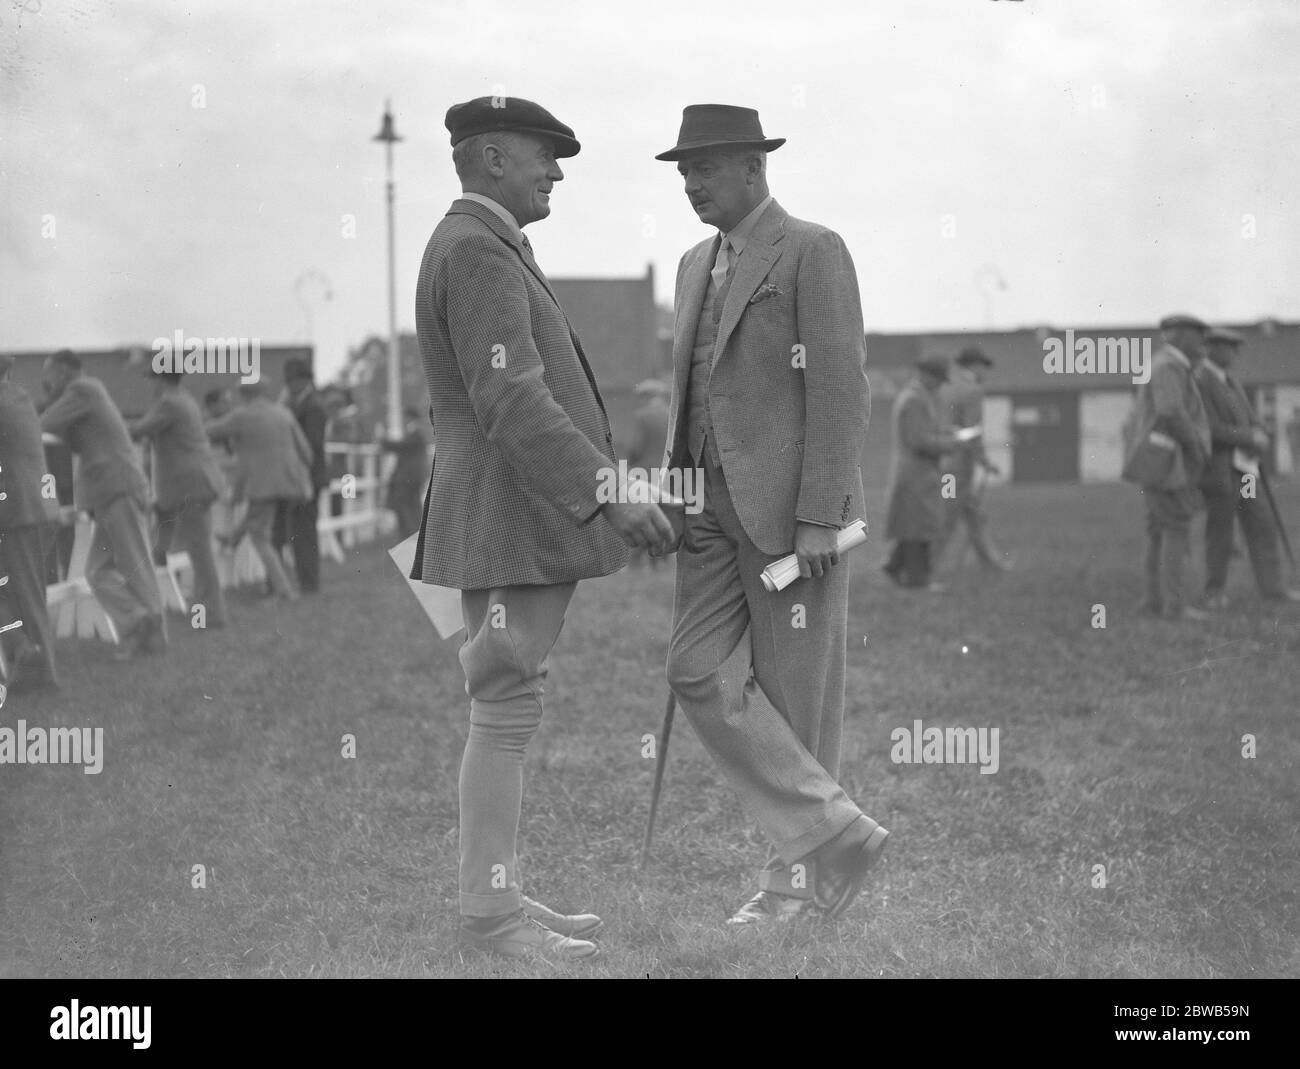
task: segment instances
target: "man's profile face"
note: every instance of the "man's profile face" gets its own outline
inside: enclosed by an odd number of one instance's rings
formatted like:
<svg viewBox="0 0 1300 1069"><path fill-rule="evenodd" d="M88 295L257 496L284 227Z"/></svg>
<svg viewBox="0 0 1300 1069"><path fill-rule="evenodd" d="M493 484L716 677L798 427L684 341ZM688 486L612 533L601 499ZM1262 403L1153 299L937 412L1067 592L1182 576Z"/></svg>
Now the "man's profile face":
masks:
<svg viewBox="0 0 1300 1069"><path fill-rule="evenodd" d="M716 149L688 155L678 162L677 170L684 180L684 190L697 215L704 224L716 227L725 233L734 227L752 210L757 200L749 169L749 164L743 156L720 154Z"/></svg>
<svg viewBox="0 0 1300 1069"><path fill-rule="evenodd" d="M512 214L521 228L546 217L551 213L549 195L554 184L563 179L564 175L555 158L553 146L549 139L543 139L516 131L499 146L503 174L496 178L496 186L501 202Z"/></svg>

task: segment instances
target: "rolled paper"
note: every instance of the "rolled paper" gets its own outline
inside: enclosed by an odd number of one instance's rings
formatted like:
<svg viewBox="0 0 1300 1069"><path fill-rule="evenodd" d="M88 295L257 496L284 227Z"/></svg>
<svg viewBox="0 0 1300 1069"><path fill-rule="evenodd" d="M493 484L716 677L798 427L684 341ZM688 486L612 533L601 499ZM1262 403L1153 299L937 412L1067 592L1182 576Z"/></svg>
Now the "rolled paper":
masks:
<svg viewBox="0 0 1300 1069"><path fill-rule="evenodd" d="M798 558L796 554L791 554L765 567L760 577L767 592L775 592L785 589L800 577ZM867 541L867 527L864 520L860 519L837 532L836 548L837 554L844 554Z"/></svg>
<svg viewBox="0 0 1300 1069"><path fill-rule="evenodd" d="M959 443L964 443L973 440L982 436L982 428L976 427L959 428L955 433L955 437Z"/></svg>

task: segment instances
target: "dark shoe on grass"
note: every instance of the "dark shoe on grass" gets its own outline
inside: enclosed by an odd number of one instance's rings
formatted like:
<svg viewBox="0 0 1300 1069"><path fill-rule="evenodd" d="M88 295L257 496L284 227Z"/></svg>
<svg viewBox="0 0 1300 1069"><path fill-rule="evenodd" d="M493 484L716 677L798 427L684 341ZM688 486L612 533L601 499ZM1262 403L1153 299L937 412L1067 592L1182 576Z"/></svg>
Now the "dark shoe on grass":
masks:
<svg viewBox="0 0 1300 1069"><path fill-rule="evenodd" d="M859 893L871 868L880 857L889 835L888 831L864 815L818 851L817 902L825 913L828 920L834 920L845 912Z"/></svg>

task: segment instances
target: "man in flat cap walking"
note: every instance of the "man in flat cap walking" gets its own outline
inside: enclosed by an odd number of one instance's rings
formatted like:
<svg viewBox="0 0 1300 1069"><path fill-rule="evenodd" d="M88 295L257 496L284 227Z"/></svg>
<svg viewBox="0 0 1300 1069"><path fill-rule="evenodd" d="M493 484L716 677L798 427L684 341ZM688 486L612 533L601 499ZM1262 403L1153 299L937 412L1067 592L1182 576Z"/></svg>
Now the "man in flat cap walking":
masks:
<svg viewBox="0 0 1300 1069"><path fill-rule="evenodd" d="M1300 600L1300 594L1284 586L1277 527L1259 482L1264 476L1257 466L1271 446L1271 440L1240 382L1231 371L1244 337L1236 331L1216 327L1206 334L1206 357L1196 369L1195 378L1205 404L1211 435L1211 456L1201 483L1206 503L1205 540L1207 609L1221 610L1227 606L1225 590L1236 520L1240 522L1260 596L1265 600L1282 602ZM1246 478L1244 469L1255 469L1253 478Z"/></svg>
<svg viewBox="0 0 1300 1069"><path fill-rule="evenodd" d="M1164 450L1166 460L1141 482L1147 517L1146 594L1142 610L1148 614L1181 621L1205 621L1207 613L1186 603L1183 572L1190 548L1190 529L1193 516L1205 505L1198 486L1210 454L1211 436L1206 410L1193 373L1195 364L1204 355L1205 323L1189 315L1171 315L1160 321L1162 345L1153 356L1149 381L1140 386L1126 430L1126 473L1140 451Z"/></svg>
<svg viewBox="0 0 1300 1069"><path fill-rule="evenodd" d="M702 741L773 844L754 895L727 922L739 926L781 921L816 911L835 918L853 902L888 833L858 808L837 782L843 713L849 565L835 553L837 531L864 515L860 460L869 410L862 317L854 265L841 237L824 227L790 217L768 192L766 156L785 142L764 137L756 110L722 105L695 105L685 108L677 145L655 158L675 162L696 217L717 232L684 254L677 273L671 398L666 467L702 467L705 492L702 512L687 515L678 552L674 619L667 669L670 686ZM759 579L764 566L793 551L798 555L802 579L781 592L767 593ZM775 708L756 700L755 684Z"/></svg>
<svg viewBox="0 0 1300 1069"><path fill-rule="evenodd" d="M597 953L589 939L602 923L593 914L561 915L522 896L516 851L525 749L540 723L548 659L578 580L610 574L627 564L626 544L662 551L672 542L672 526L657 505L599 501L602 473L616 467L609 421L590 365L523 233L523 227L549 216L551 190L564 176L557 161L579 153L574 131L537 104L517 98L484 97L451 107L445 119L463 192L436 228L424 252L417 287L417 329L430 397L436 454L411 578L460 589L467 634L459 653L470 701L469 731L460 773L460 907L463 939L472 946L512 956L538 953L561 959L581 959Z"/></svg>

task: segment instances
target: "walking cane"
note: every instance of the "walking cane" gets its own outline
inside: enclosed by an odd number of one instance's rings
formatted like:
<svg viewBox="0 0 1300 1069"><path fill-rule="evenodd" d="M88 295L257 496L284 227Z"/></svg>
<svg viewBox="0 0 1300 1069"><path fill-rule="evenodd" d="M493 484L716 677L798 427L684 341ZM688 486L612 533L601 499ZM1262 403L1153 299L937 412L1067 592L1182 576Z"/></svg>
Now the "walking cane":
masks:
<svg viewBox="0 0 1300 1069"><path fill-rule="evenodd" d="M1296 563L1291 544L1279 509L1266 476L1261 468L1259 475L1259 482L1263 489L1275 522L1280 540L1289 564L1293 579L1296 573Z"/></svg>
<svg viewBox="0 0 1300 1069"><path fill-rule="evenodd" d="M661 790L676 703L674 693L670 690L668 696L663 724L656 753L656 765L649 812L641 854L639 868L643 870L648 862L649 854Z"/></svg>

